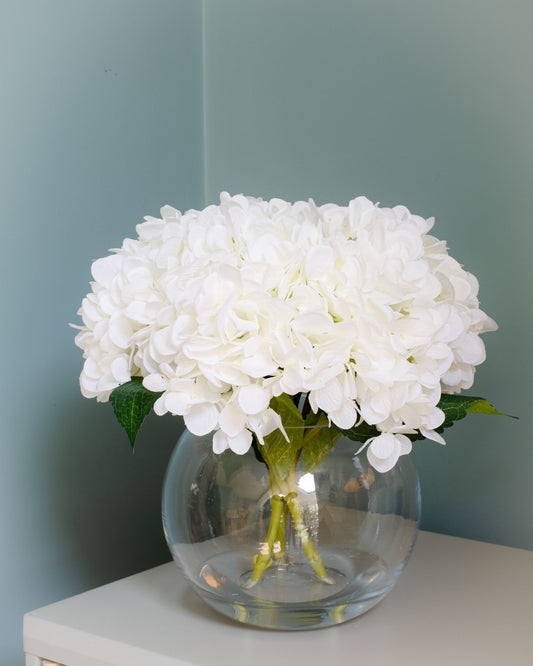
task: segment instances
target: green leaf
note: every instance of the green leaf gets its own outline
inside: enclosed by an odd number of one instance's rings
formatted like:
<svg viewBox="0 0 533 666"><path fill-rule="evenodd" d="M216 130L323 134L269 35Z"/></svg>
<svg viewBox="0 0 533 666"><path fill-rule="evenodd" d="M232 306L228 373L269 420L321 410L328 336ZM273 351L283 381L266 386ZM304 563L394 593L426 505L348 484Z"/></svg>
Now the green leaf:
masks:
<svg viewBox="0 0 533 666"><path fill-rule="evenodd" d="M500 415L507 416L514 419L518 419L518 417L510 415L505 414L497 410L489 403L485 399L480 399L473 403L467 410L468 413L475 413L496 415Z"/></svg>
<svg viewBox="0 0 533 666"><path fill-rule="evenodd" d="M452 426L454 422L466 417L467 413L476 413L498 415L504 415L495 408L483 398L471 396L443 394L437 406L445 413L445 419L442 425L436 429L439 433L445 428Z"/></svg>
<svg viewBox="0 0 533 666"><path fill-rule="evenodd" d="M278 397L271 398L270 407L279 414L290 441L286 440L279 428L264 438L265 443L260 448L261 455L272 473L279 483L283 483L290 470L294 468L299 456L302 445L304 420L291 398L288 394L283 394Z"/></svg>
<svg viewBox="0 0 533 666"><path fill-rule="evenodd" d="M266 464L265 460L263 457L261 450L263 447L258 440L256 435L252 432L252 447L255 457L258 462Z"/></svg>
<svg viewBox="0 0 533 666"><path fill-rule="evenodd" d="M303 468L304 472L315 472L340 436L343 431L333 424L330 425L328 417L324 412L320 410L315 415L312 411L307 415L305 422L306 428L304 432L302 447L302 454Z"/></svg>
<svg viewBox="0 0 533 666"><path fill-rule="evenodd" d="M347 430L343 430L342 433L346 436L354 441L365 443L369 438L378 436L380 433L375 426L367 424L366 422L363 422L359 425L351 428Z"/></svg>
<svg viewBox="0 0 533 666"><path fill-rule="evenodd" d="M437 406L445 413L445 419L441 426L435 429L438 433L442 433L444 429L452 426L455 422L464 418L470 413L476 413L494 415L510 416L512 418L518 418L513 416L507 415L495 409L489 402L482 398L474 396L443 394ZM419 433L406 435L413 441L425 438Z"/></svg>
<svg viewBox="0 0 533 666"><path fill-rule="evenodd" d="M143 386L141 377L134 377L128 382L119 386L113 390L110 396L110 400L119 423L124 427L128 435L133 450L137 434L146 416L148 415L157 399L163 393L155 393L148 390Z"/></svg>

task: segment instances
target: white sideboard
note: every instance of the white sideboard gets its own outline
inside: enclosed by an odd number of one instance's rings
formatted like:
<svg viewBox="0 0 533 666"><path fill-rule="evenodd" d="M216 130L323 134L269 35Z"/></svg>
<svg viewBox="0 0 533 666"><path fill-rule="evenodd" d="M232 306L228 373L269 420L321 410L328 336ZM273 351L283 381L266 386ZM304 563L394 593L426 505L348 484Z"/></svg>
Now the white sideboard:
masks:
<svg viewBox="0 0 533 666"><path fill-rule="evenodd" d="M24 617L24 646L27 666L222 666L325 666L331 663L354 666L528 666L533 664L533 552L421 531L411 559L392 593L373 609L356 619L338 626L312 631L276 632L252 628L230 621L211 610L189 589L177 567L169 563L31 612Z"/></svg>

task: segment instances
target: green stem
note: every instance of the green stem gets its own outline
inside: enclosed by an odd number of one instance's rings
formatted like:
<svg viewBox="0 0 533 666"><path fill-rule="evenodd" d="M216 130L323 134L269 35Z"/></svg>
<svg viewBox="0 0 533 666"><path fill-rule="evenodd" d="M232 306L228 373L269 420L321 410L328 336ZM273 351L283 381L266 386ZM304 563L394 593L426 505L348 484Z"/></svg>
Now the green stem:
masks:
<svg viewBox="0 0 533 666"><path fill-rule="evenodd" d="M324 582L328 584L334 584L334 581L328 575L324 565L311 539L303 518L301 507L296 492L291 492L285 499L293 521L295 528L311 566L319 578Z"/></svg>
<svg viewBox="0 0 533 666"><path fill-rule="evenodd" d="M267 568L271 567L272 561L272 554L274 551L274 545L278 536L281 517L283 516L284 499L277 494L272 496L272 511L266 541L261 544L260 552L254 557L254 568L249 581L243 586L247 588L253 587L262 577Z"/></svg>
<svg viewBox="0 0 533 666"><path fill-rule="evenodd" d="M335 583L328 575L324 565L311 539L303 518L303 514L296 490L296 462L294 466L285 479L281 480L269 468L270 484L273 493L271 502L272 510L266 540L261 546L259 552L254 559L254 566L250 579L243 587L251 588L261 579L264 573L272 564L272 558L279 562L283 562L285 558L285 529L289 512L302 546L311 566L322 582L329 584Z"/></svg>
<svg viewBox="0 0 533 666"><path fill-rule="evenodd" d="M288 506L284 500L281 515L279 519L277 531L277 538L274 543L273 552L273 556L276 561L281 562L285 562L285 551L286 547L285 536L285 531L288 514Z"/></svg>

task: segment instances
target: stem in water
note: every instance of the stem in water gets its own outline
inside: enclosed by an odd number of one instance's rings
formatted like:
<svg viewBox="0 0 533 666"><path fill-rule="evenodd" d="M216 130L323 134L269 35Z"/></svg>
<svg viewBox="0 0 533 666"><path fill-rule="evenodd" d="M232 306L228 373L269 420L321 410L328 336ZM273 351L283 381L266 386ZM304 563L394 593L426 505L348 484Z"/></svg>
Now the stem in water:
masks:
<svg viewBox="0 0 533 666"><path fill-rule="evenodd" d="M283 501L282 512L278 524L277 538L273 547L273 556L276 561L281 563L285 561L285 551L286 547L285 536L285 531L288 514L288 507L285 501Z"/></svg>
<svg viewBox="0 0 533 666"><path fill-rule="evenodd" d="M266 540L261 544L259 553L254 557L254 567L249 580L243 587L250 588L260 581L264 573L272 564L274 559L278 562L283 562L285 558L285 528L289 513L310 565L321 581L327 584L335 583L328 575L324 565L312 541L304 521L302 509L296 489L296 476L294 468L281 483L270 470L270 485L273 492L271 501L272 509Z"/></svg>
<svg viewBox="0 0 533 666"><path fill-rule="evenodd" d="M254 557L254 568L249 581L243 586L249 588L253 587L262 577L267 568L271 567L272 561L272 555L275 550L275 545L279 538L280 522L284 512L284 498L277 494L272 496L272 512L266 539L261 545L259 553Z"/></svg>

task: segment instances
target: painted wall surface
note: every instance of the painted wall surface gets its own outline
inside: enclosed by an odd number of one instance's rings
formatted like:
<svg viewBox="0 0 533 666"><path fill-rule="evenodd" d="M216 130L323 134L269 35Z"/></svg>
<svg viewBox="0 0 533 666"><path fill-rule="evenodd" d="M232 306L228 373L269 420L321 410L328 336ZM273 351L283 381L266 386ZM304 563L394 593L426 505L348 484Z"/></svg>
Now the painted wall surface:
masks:
<svg viewBox="0 0 533 666"><path fill-rule="evenodd" d="M77 321L76 312L89 286L91 262L135 233L135 225L167 203L186 208L203 205L201 46L201 5L195 0L93 0L86 2L30 0L4 0L0 5L0 209L2 382L0 405L0 666L22 664L22 614L26 611L171 559L161 534L160 495L163 471L180 424L172 419L151 419L142 429L134 456L109 406L82 399L77 382L82 360L68 323Z"/></svg>
<svg viewBox="0 0 533 666"><path fill-rule="evenodd" d="M449 431L445 448L430 442L418 442L415 454L422 482L424 527L430 530L533 549L532 445L528 418L531 392L529 372L533 365L530 335L533 325L531 292L533 277L530 253L533 242L531 187L533 180L533 85L532 3L521 0L451 0L441 3L418 0L290 0L205 0L206 177L208 202L216 202L220 189L257 196L345 203L360 193L385 205L406 204L413 212L437 219L434 235L447 240L452 254L481 280L481 306L499 322L501 331L485 335L489 361L479 369L471 395L482 395L521 420L473 415Z"/></svg>

